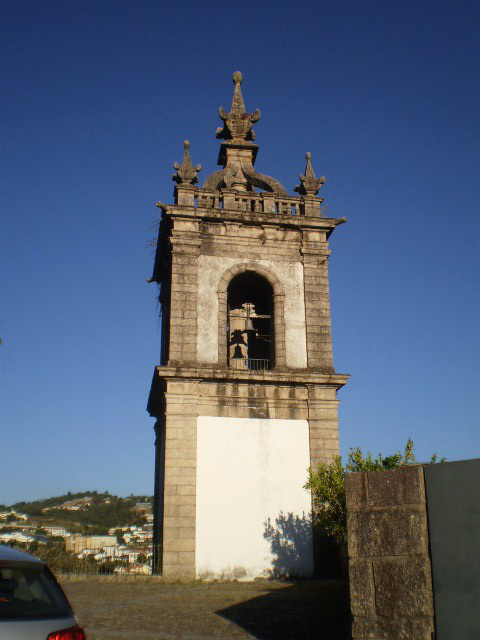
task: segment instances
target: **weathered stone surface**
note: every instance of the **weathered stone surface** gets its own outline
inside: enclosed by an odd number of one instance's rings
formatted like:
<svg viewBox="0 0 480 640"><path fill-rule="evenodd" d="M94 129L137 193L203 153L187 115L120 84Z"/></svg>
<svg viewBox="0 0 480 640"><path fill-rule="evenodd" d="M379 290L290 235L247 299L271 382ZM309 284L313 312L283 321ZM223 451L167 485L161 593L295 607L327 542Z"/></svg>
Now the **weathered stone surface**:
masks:
<svg viewBox="0 0 480 640"><path fill-rule="evenodd" d="M416 511L409 511L393 510L391 511L371 511L367 512L355 511L348 514L349 546L349 555L354 556L396 556L428 553L428 541L426 525L426 514Z"/></svg>
<svg viewBox="0 0 480 640"><path fill-rule="evenodd" d="M424 500L423 470L421 466L409 466L392 470L388 470L380 473L376 472L371 472L366 474L368 497L368 505L383 507L408 504L421 504Z"/></svg>
<svg viewBox="0 0 480 640"><path fill-rule="evenodd" d="M432 640L433 627L430 621L426 619L413 620L398 618L394 620L371 620L356 618L352 630L354 640Z"/></svg>
<svg viewBox="0 0 480 640"><path fill-rule="evenodd" d="M354 473L347 473L345 479L346 501L348 512L358 511L365 508L366 502L366 477L364 473Z"/></svg>
<svg viewBox="0 0 480 640"><path fill-rule="evenodd" d="M433 636L433 624L431 620L425 618L419 619L399 618L379 620L377 624L378 631L380 635L381 640L432 640Z"/></svg>
<svg viewBox="0 0 480 640"><path fill-rule="evenodd" d="M354 616L353 634L354 640L431 640L434 627L430 558L428 552L428 532L422 467L409 467L388 471L347 474L346 491L348 514L348 544L350 559L350 583L351 609Z"/></svg>
<svg viewBox="0 0 480 640"><path fill-rule="evenodd" d="M376 620L368 619L363 619L360 617L355 617L355 620L352 626L353 639L358 640L386 640L381 633L379 626Z"/></svg>
<svg viewBox="0 0 480 640"><path fill-rule="evenodd" d="M373 560L373 572L375 584L375 597L377 615L388 617L414 617L432 614L430 566L425 557L405 556L400 558L377 558Z"/></svg>
<svg viewBox="0 0 480 640"><path fill-rule="evenodd" d="M371 561L363 558L351 558L349 562L349 575L351 599L351 611L354 616L365 617L370 617L374 615L375 605L375 594Z"/></svg>

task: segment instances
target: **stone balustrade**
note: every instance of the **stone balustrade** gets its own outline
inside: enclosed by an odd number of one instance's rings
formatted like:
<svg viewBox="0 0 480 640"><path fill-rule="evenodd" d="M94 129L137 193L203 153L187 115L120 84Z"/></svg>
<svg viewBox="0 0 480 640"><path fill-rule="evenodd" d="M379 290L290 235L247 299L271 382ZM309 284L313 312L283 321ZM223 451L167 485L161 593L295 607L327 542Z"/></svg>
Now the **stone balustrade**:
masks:
<svg viewBox="0 0 480 640"><path fill-rule="evenodd" d="M274 214L285 216L314 215L321 216L321 205L322 199L309 196L294 196L280 195L273 193L261 193L243 192L231 189L225 189L214 191L199 188L195 189L178 186L176 194L176 204L183 206L196 207L210 209L231 210L244 212Z"/></svg>

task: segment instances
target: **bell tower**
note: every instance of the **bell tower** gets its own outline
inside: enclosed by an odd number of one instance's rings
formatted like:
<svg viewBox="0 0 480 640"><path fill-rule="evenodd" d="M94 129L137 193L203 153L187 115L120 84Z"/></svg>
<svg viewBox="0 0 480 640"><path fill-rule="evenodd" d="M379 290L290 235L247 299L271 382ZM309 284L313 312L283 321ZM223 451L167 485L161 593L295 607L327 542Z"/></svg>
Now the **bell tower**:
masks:
<svg viewBox="0 0 480 640"><path fill-rule="evenodd" d="M182 164L174 163L174 205L158 203L161 215L153 278L160 288L162 339L160 365L155 368L148 404L148 413L156 418L156 455L154 520L155 568L166 576L244 578L271 575L310 576L313 563L310 496L304 488L307 467L331 460L338 451L337 392L349 378L333 369L328 278L329 235L346 219L325 218L318 192L325 180L314 175L310 153L306 153L306 168L292 197L278 181L256 170L257 147L252 125L260 119L260 110L247 114L241 90L242 74L235 71L233 100L229 114L221 107L218 111L223 124L215 134L221 141L218 159L219 169L198 186L199 166L191 163L189 143L185 140Z"/></svg>

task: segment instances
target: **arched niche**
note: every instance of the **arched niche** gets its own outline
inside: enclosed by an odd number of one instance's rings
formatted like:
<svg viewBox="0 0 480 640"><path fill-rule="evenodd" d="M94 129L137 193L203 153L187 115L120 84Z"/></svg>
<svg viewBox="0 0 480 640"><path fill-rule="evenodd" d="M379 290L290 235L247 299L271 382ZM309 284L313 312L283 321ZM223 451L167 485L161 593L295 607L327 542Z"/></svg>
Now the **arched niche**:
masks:
<svg viewBox="0 0 480 640"><path fill-rule="evenodd" d="M218 287L218 328L219 365L232 368L250 370L261 370L285 366L285 342L284 297L283 288L277 277L269 270L254 263L245 263L231 268L223 276ZM242 324L246 333L241 336L237 331L242 331ZM235 354L237 362L233 362ZM268 359L268 363L262 362ZM240 362L243 357L244 363Z"/></svg>

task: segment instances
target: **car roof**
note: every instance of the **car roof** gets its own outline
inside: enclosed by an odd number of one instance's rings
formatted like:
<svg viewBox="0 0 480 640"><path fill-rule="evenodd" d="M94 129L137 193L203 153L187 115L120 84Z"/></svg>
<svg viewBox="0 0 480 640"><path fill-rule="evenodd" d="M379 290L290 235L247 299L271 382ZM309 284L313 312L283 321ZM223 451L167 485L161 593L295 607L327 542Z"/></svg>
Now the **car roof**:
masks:
<svg viewBox="0 0 480 640"><path fill-rule="evenodd" d="M23 563L43 565L44 563L43 561L29 554L19 550L10 547L5 545L0 544L0 563L2 561Z"/></svg>

